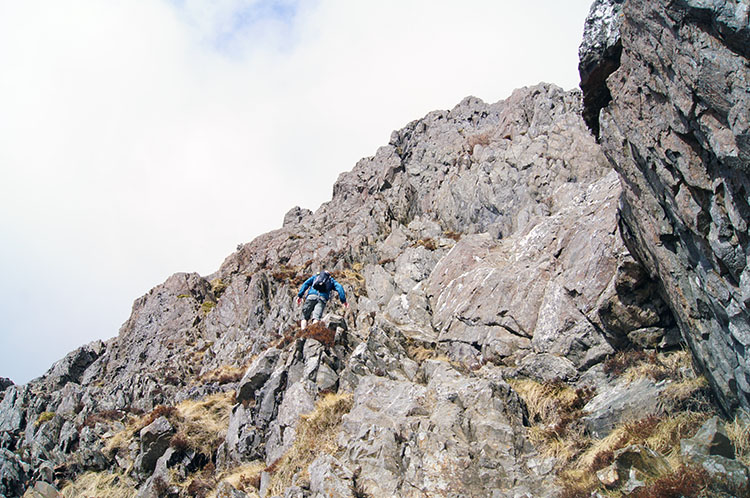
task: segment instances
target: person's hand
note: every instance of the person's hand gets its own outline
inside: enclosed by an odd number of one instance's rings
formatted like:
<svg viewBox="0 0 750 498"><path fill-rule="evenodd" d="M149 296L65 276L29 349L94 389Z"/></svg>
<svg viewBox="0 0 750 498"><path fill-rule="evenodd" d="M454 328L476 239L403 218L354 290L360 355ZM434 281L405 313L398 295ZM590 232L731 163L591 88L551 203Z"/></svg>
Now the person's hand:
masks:
<svg viewBox="0 0 750 498"><path fill-rule="evenodd" d="M297 297L297 301L296 299L298 305L300 305L302 301L302 298L301 297Z"/></svg>

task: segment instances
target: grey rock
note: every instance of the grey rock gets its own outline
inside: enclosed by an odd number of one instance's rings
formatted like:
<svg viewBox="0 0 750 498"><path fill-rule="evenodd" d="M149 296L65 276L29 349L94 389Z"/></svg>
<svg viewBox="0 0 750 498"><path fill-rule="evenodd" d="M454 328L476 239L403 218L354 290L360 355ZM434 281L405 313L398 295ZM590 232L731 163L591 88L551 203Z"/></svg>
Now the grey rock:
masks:
<svg viewBox="0 0 750 498"><path fill-rule="evenodd" d="M305 381L300 381L287 388L280 406L276 420L280 425L287 426L295 426L301 415L313 411L315 398L309 391L315 392L314 388L306 387Z"/></svg>
<svg viewBox="0 0 750 498"><path fill-rule="evenodd" d="M99 435L91 427L83 427L78 436L78 449L74 453L74 463L84 469L96 471L105 469L109 464L109 461L102 452L103 448L103 442Z"/></svg>
<svg viewBox="0 0 750 498"><path fill-rule="evenodd" d="M25 482L30 470L29 466L20 460L19 457L9 450L0 448L0 495L11 497L23 495L25 487Z"/></svg>
<svg viewBox="0 0 750 498"><path fill-rule="evenodd" d="M578 377L578 371L573 363L567 358L547 353L542 353L538 354L531 354L522 359L516 371L514 376L527 377L542 382L546 382L558 379L568 382L575 381Z"/></svg>
<svg viewBox="0 0 750 498"><path fill-rule="evenodd" d="M548 491L542 478L529 477L523 463L534 451L523 442L523 405L506 383L480 378L465 378L448 364L438 360L425 360L424 367L425 385L373 376L363 377L356 388L353 408L343 419L339 442L344 448L344 455L338 460L346 467L360 469L356 481L362 492L375 496L416 496L424 493L431 495L458 493L469 495L491 496L505 487L502 483L518 478L517 485L522 484L540 495ZM459 436L455 431L458 426L466 428Z"/></svg>
<svg viewBox="0 0 750 498"><path fill-rule="evenodd" d="M717 480L725 482L730 484L732 488L739 490L746 490L750 484L750 473L747 467L737 460L731 459L718 455L710 455L702 458L698 459L698 463L706 470L711 478Z"/></svg>
<svg viewBox="0 0 750 498"><path fill-rule="evenodd" d="M0 431L10 433L16 433L20 431L25 427L26 421L26 416L24 406L27 400L27 388L20 386L11 386L6 390L4 398L0 402Z"/></svg>
<svg viewBox="0 0 750 498"><path fill-rule="evenodd" d="M624 493L629 494L644 486L647 479L656 477L670 473L672 469L667 461L663 456L647 447L639 445L630 445L615 452L612 465L597 472L597 476L602 484L609 489L621 489Z"/></svg>
<svg viewBox="0 0 750 498"><path fill-rule="evenodd" d="M61 389L53 394L52 399L52 405L56 404L57 406L55 412L61 415L73 417L78 413L81 408L81 401L83 393L83 389L80 385L73 383L68 383ZM59 395L59 403L54 399Z"/></svg>
<svg viewBox="0 0 750 498"><path fill-rule="evenodd" d="M620 55L622 50L620 40L620 28L622 21L622 8L625 0L595 0L585 21L584 27L583 40L579 48L579 65L580 85L584 95L582 115L596 137L599 133L599 111L608 104L611 99L611 95L605 84L606 78L620 65Z"/></svg>
<svg viewBox="0 0 750 498"><path fill-rule="evenodd" d="M748 212L745 196L750 168L749 84L747 6L744 2L678 2L634 0L623 3L618 29L622 50L617 69L605 80L601 80L597 89L610 92L613 99L601 110L598 122L603 150L624 181L620 217L626 245L652 276L657 278L684 338L727 413L734 413L738 407L750 408L750 387L745 378L748 374L748 335L744 332L750 319L747 296ZM584 89L584 99L592 90Z"/></svg>
<svg viewBox="0 0 750 498"><path fill-rule="evenodd" d="M280 354L279 350L275 348L269 348L258 357L251 365L240 381L237 390L237 400L241 402L255 399L256 391L262 387L271 375Z"/></svg>
<svg viewBox="0 0 750 498"><path fill-rule="evenodd" d="M584 406L583 411L588 413L583 419L589 432L597 438L602 438L608 435L615 426L622 422L642 419L647 416L660 414L664 408L658 397L668 387L667 383L656 383L649 378L644 378L631 382L621 380L605 389L600 389L599 393Z"/></svg>
<svg viewBox="0 0 750 498"><path fill-rule="evenodd" d="M99 356L103 351L103 345L102 341L95 341L95 342L79 348L65 356L65 357L54 364L45 375L55 386L60 387L69 382L79 383L85 371Z"/></svg>
<svg viewBox="0 0 750 498"><path fill-rule="evenodd" d="M391 379L412 380L417 376L418 364L408 356L406 351L402 345L405 337L396 330L392 330L392 334L387 334L381 325L372 328L366 341L359 344L351 354L345 368L340 377L343 384L339 387L348 390L354 390L362 377L369 375L386 376Z"/></svg>
<svg viewBox="0 0 750 498"><path fill-rule="evenodd" d="M249 460L263 458L260 448L263 434L262 431L253 424L253 409L242 404L237 404L233 408L230 418L225 441L219 451L219 468L225 469L243 460Z"/></svg>
<svg viewBox="0 0 750 498"><path fill-rule="evenodd" d="M322 455L315 460L308 468L310 476L310 489L314 495L329 498L354 498L353 487L353 480L354 476L353 471L343 465L335 458L329 455Z"/></svg>
<svg viewBox="0 0 750 498"><path fill-rule="evenodd" d="M32 478L33 481L45 483L53 483L55 479L53 466L48 462L42 462L34 471Z"/></svg>
<svg viewBox="0 0 750 498"><path fill-rule="evenodd" d="M642 349L656 349L662 342L666 334L666 330L659 327L650 327L648 328L638 329L628 333L628 337L629 341Z"/></svg>
<svg viewBox="0 0 750 498"><path fill-rule="evenodd" d="M295 207L288 211L285 215L283 219L283 227L288 227L292 226L297 225L302 222L304 218L312 214L312 211L295 206Z"/></svg>
<svg viewBox="0 0 750 498"><path fill-rule="evenodd" d="M424 292L424 286L421 281L406 293L393 295L386 305L384 314L386 319L397 326L404 335L410 338L426 342L436 341L438 337L435 331L431 326L430 304Z"/></svg>
<svg viewBox="0 0 750 498"><path fill-rule="evenodd" d="M735 448L728 436L724 425L719 418L715 416L705 422L695 436L691 438L681 440L680 444L682 456L689 461L693 461L701 456L717 455L730 459L735 459Z"/></svg>
<svg viewBox="0 0 750 498"><path fill-rule="evenodd" d="M42 482L38 481L24 493L23 498L62 498L63 495L52 485L47 482Z"/></svg>
<svg viewBox="0 0 750 498"><path fill-rule="evenodd" d="M42 423L33 431L27 428L26 437L31 449L31 455L36 460L51 460L52 456L51 452L57 446L61 430L64 424L64 420L60 415L55 415L52 419L46 422Z"/></svg>
<svg viewBox="0 0 750 498"><path fill-rule="evenodd" d="M306 498L309 496L309 492L307 493L301 488L297 486L293 486L286 489L284 494L284 498Z"/></svg>
<svg viewBox="0 0 750 498"><path fill-rule="evenodd" d="M579 368L587 368L613 352L612 346L593 323L597 323L603 294L618 292L611 285L627 256L616 228L616 212L620 180L612 173L582 191L575 203L542 220L531 230L496 242L487 235L465 236L435 267L427 283L427 291L433 312L433 327L438 330L440 341L461 340L479 345L489 359L523 356L532 348L537 352L565 356Z"/></svg>
<svg viewBox="0 0 750 498"><path fill-rule="evenodd" d="M702 466L712 478L730 483L736 489L745 489L750 484L748 469L740 462L734 459L735 455L735 447L728 438L724 424L718 417L713 417L704 423L694 437L681 440L680 444L683 460L691 464Z"/></svg>
<svg viewBox="0 0 750 498"><path fill-rule="evenodd" d="M216 492L216 498L247 498L250 496L245 493L233 487L232 485L225 481L223 481L218 485Z"/></svg>
<svg viewBox="0 0 750 498"><path fill-rule="evenodd" d="M136 461L136 469L142 473L149 473L153 471L158 460L168 448L175 429L165 417L161 416L140 431L140 453Z"/></svg>
<svg viewBox="0 0 750 498"><path fill-rule="evenodd" d="M374 299L376 303L382 306L388 303L395 293L395 285L391 276L381 265L367 265L364 269L364 274L367 286L367 295Z"/></svg>

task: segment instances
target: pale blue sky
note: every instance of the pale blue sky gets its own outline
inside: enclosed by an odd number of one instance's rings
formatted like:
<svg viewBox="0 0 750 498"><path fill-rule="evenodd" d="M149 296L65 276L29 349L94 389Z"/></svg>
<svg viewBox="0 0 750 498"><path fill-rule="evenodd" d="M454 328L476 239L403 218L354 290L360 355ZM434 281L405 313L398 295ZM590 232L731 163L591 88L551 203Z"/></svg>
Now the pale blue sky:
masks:
<svg viewBox="0 0 750 498"><path fill-rule="evenodd" d="M569 89L577 86L577 52L590 0L353 1L349 0L284 1L200 0L0 0L0 251L0 374L21 384L44 373L55 360L88 341L114 337L129 314L133 301L176 271L214 272L236 246L280 225L285 212L296 205L314 209L329 199L335 178L388 141L391 132L435 109L449 109L470 94L492 102L508 97L513 89L546 81Z"/></svg>

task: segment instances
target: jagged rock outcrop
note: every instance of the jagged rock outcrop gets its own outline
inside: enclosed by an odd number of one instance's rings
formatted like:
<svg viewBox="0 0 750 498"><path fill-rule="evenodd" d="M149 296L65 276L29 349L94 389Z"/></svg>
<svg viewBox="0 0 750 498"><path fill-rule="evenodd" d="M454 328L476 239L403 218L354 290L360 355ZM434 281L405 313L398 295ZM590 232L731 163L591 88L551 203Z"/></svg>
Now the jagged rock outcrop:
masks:
<svg viewBox="0 0 750 498"><path fill-rule="evenodd" d="M579 48L579 63L580 85L583 92L583 107L582 116L594 135L599 137L599 111L611 101L611 94L605 82L608 76L619 67L622 48L620 36L620 27L622 20L622 7L626 0L594 0L584 25L583 40Z"/></svg>
<svg viewBox="0 0 750 498"><path fill-rule="evenodd" d="M57 481L101 469L121 470L140 496L183 496L191 491L169 483L171 476L193 476L193 490L206 487L195 474L209 467L225 472L252 461L261 465L257 483L238 484L268 490L275 466L300 438L302 421L325 393L348 393L352 408L336 428L337 448L292 470L296 481L283 492L288 496L415 496L434 495L495 496L550 496L558 492L557 459L543 453L531 436L529 409L511 381L529 378L574 392L581 409L591 395L588 431L606 433L619 422L661 410L659 397L671 381L646 382L637 401L612 408L603 391L632 392L604 371L603 362L620 349L674 347L675 320L652 279L623 242L618 223L621 183L582 119L581 93L543 84L515 91L508 99L491 105L470 96L450 111L435 111L393 133L389 143L336 180L332 199L314 212L295 207L285 215L282 227L237 248L213 275L176 274L138 299L116 338L78 348L29 385L8 387L0 404L0 458L4 488L11 497L29 481ZM348 290L349 311L330 301L323 325L300 330L295 296L301 282L323 266ZM210 397L222 423L195 448L178 403L201 403ZM235 484L223 483L219 496L246 496ZM143 414L141 426L124 425L137 414Z"/></svg>
<svg viewBox="0 0 750 498"><path fill-rule="evenodd" d="M609 91L612 101L602 109L599 121L603 150L622 177L624 190L620 215L627 247L662 284L663 293L675 313L681 331L728 413L732 413L739 407L750 408L750 313L750 270L747 265L748 247L750 144L750 108L748 56L750 52L750 9L745 1L710 2L683 0L677 2L628 0L614 26L600 28L618 34L622 51L617 70L598 84L588 78L584 98ZM582 66L591 67L600 59L602 68L611 68L613 60L600 51L587 49L597 42L582 45ZM609 1L610 9L621 2Z"/></svg>

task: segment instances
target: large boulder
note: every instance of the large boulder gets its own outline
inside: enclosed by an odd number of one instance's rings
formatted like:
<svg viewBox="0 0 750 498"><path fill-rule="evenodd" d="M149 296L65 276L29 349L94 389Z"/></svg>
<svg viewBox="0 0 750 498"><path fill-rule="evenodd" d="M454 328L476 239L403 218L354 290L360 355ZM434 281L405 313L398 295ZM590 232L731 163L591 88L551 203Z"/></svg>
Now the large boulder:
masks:
<svg viewBox="0 0 750 498"><path fill-rule="evenodd" d="M665 297L673 309L683 335L727 412L750 407L750 270L747 265L750 243L747 235L750 216L747 194L750 189L750 72L750 31L746 1L709 2L696 0L666 1L629 0L623 4L621 16L614 17L622 48L618 69L606 79L606 89L613 98L600 114L600 137L603 149L623 179L623 194L620 215L626 245L661 283ZM584 48L581 56L583 64L594 53Z"/></svg>
<svg viewBox="0 0 750 498"><path fill-rule="evenodd" d="M747 489L750 482L750 474L747 468L739 461L735 459L735 448L728 436L723 422L717 417L713 417L704 423L696 435L691 438L680 440L681 454L686 462L703 467L713 478L729 483L736 489Z"/></svg>
<svg viewBox="0 0 750 498"><path fill-rule="evenodd" d="M9 450L0 448L0 496L15 497L23 494L28 476L31 470L29 465L22 461L19 457Z"/></svg>
<svg viewBox="0 0 750 498"><path fill-rule="evenodd" d="M175 429L165 416L161 416L145 427L140 432L141 451L136 460L135 466L137 470L143 474L147 474L153 471L159 458L163 455L168 448L172 437L175 433Z"/></svg>
<svg viewBox="0 0 750 498"><path fill-rule="evenodd" d="M529 353L546 353L565 357L580 369L588 368L615 351L606 336L622 335L622 331L604 318L613 301L631 300L624 295L625 287L615 285L630 259L618 232L616 217L620 187L618 177L612 172L583 191L564 208L552 215L542 218L529 230L498 241L485 234L464 237L435 267L427 282L427 293L431 301L433 325L441 342L458 341L474 345L487 358L497 361L516 362ZM655 323L660 323L661 315L655 314Z"/></svg>
<svg viewBox="0 0 750 498"><path fill-rule="evenodd" d="M80 383L82 377L87 368L104 352L104 343L101 341L95 341L73 351L57 362L45 374L55 387L61 387L69 382Z"/></svg>
<svg viewBox="0 0 750 498"><path fill-rule="evenodd" d="M537 455L526 439L524 424L526 417L525 405L507 384L503 383L493 369L483 370L479 377L472 378L463 376L448 363L440 360L426 360L423 365L424 384L369 375L361 379L354 393L354 405L350 413L344 416L339 441L344 451L339 463L357 475L356 482L361 492L374 496L399 496L450 495L483 496L546 495L554 488L549 476L535 473L533 457ZM330 477L328 482L340 489L349 476L340 473Z"/></svg>

